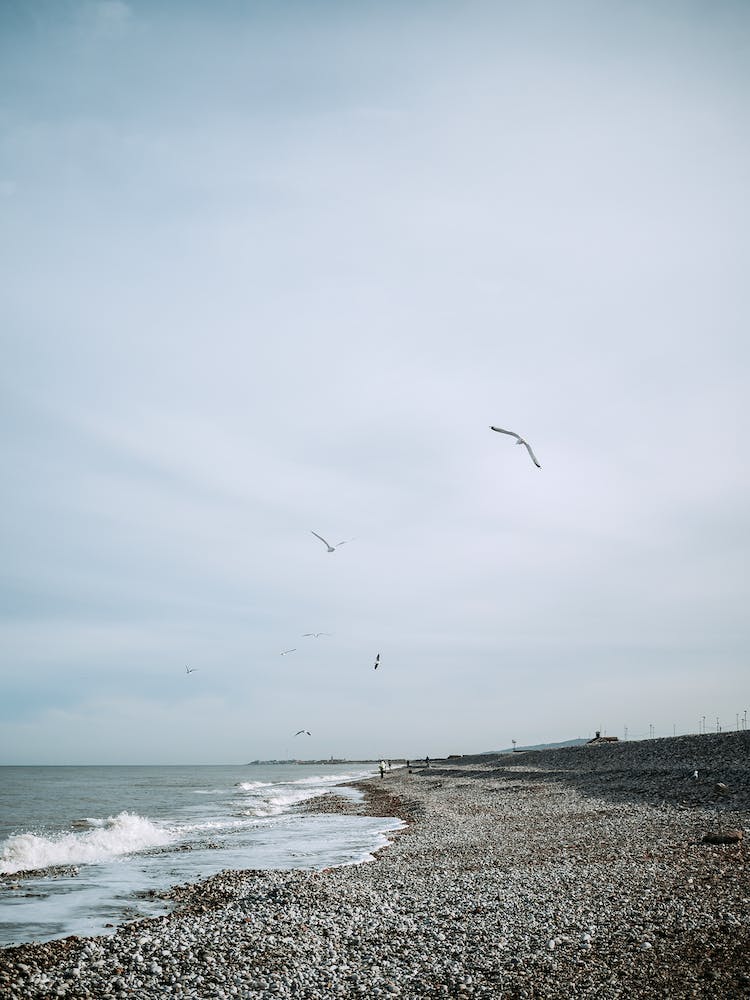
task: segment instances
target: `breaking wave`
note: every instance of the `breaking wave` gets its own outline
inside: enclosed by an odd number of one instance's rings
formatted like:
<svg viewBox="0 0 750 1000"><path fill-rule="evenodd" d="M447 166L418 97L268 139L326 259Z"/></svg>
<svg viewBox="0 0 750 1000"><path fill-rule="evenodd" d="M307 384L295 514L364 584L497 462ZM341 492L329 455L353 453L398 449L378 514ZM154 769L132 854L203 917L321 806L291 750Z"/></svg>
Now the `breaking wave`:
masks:
<svg viewBox="0 0 750 1000"><path fill-rule="evenodd" d="M242 794L241 803L243 807L240 814L245 816L272 817L283 813L293 806L331 790L334 786L366 776L369 772L362 772L358 774L334 774L318 775L272 783L259 781L240 782L237 786Z"/></svg>
<svg viewBox="0 0 750 1000"><path fill-rule="evenodd" d="M30 833L19 834L8 838L3 845L0 855L0 873L11 874L22 871L43 869L54 866L104 862L119 856L167 845L177 839L177 832L156 825L146 818L129 812L122 812L116 816L105 819L89 819L85 821L90 828L84 832L63 834L53 837L45 837Z"/></svg>

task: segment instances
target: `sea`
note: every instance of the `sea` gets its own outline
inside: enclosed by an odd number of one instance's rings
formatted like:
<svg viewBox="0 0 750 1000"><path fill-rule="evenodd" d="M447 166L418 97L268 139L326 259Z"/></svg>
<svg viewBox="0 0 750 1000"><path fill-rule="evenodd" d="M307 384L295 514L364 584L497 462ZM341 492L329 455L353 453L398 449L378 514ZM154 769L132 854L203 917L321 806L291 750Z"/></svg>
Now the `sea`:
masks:
<svg viewBox="0 0 750 1000"><path fill-rule="evenodd" d="M375 764L270 764L199 766L0 766L0 935L0 947L69 936L110 934L123 923L168 912L170 905L157 894L175 885L194 882L224 869L316 869L365 862L387 842L386 833L404 825L397 818L305 813L294 809L302 802L329 791L356 800L363 794L345 784L376 774Z"/></svg>

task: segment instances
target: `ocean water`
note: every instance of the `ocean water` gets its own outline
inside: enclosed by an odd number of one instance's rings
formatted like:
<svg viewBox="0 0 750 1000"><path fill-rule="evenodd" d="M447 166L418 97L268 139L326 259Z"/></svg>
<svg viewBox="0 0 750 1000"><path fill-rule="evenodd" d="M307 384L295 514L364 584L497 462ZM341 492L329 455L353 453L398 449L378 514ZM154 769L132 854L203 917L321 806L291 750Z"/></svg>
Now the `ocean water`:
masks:
<svg viewBox="0 0 750 1000"><path fill-rule="evenodd" d="M315 869L364 861L387 842L385 832L402 826L398 819L297 813L293 806L327 791L358 799L358 790L335 786L376 774L375 765L279 765L213 766L0 767L0 874L0 946L69 936L112 933L118 924L168 911L168 905L152 895L171 886L192 882L223 869ZM34 877L7 877L34 869Z"/></svg>

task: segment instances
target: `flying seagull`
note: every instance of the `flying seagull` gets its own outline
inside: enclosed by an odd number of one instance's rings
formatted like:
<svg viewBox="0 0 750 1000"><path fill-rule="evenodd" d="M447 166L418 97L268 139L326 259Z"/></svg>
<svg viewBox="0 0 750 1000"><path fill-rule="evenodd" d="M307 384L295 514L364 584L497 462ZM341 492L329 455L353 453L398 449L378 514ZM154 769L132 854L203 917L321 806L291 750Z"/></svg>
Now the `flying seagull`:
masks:
<svg viewBox="0 0 750 1000"><path fill-rule="evenodd" d="M304 730L300 730L293 735L297 736L301 734L311 735L311 732L303 729Z"/></svg>
<svg viewBox="0 0 750 1000"><path fill-rule="evenodd" d="M185 666L186 674L189 674L196 671L199 668L189 668L186 664Z"/></svg>
<svg viewBox="0 0 750 1000"><path fill-rule="evenodd" d="M375 660L374 669L377 670L380 662L380 654L378 653Z"/></svg>
<svg viewBox="0 0 750 1000"><path fill-rule="evenodd" d="M542 468L541 467L534 454L528 442L519 435L517 433L497 427L491 425L491 429L494 431L512 436L516 439L516 444L525 446L532 460L537 467L538 468Z"/></svg>
<svg viewBox="0 0 750 1000"><path fill-rule="evenodd" d="M312 637L331 636L331 633L323 632L318 632L314 633L305 633L301 635L304 637Z"/></svg>
<svg viewBox="0 0 750 1000"><path fill-rule="evenodd" d="M337 547L339 547L355 539L351 539L345 540L340 542L335 545L331 545L328 541L312 530L311 533L325 544L327 548L328 553L333 553Z"/></svg>
<svg viewBox="0 0 750 1000"><path fill-rule="evenodd" d="M279 652L281 656L285 655L294 651L296 651L296 647Z"/></svg>

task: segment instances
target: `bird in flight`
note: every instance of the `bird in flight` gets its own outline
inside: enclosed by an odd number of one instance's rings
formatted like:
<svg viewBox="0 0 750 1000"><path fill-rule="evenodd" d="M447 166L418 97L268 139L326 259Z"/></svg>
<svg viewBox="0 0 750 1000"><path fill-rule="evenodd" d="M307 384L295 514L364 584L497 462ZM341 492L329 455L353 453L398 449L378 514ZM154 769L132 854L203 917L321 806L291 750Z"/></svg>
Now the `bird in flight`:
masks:
<svg viewBox="0 0 750 1000"><path fill-rule="evenodd" d="M335 549L345 544L355 539L351 539L345 540L340 542L335 545L331 545L328 541L314 531L311 531L312 534L326 545L328 553L333 553Z"/></svg>
<svg viewBox="0 0 750 1000"><path fill-rule="evenodd" d="M376 656L376 657L374 665L374 669L377 670L380 663L380 656L379 652Z"/></svg>
<svg viewBox="0 0 750 1000"><path fill-rule="evenodd" d="M497 427L491 425L491 429L496 432L506 434L515 438L516 438L516 444L525 446L533 462L537 468L541 468L541 467L534 454L528 442L519 435L517 433Z"/></svg>
<svg viewBox="0 0 750 1000"><path fill-rule="evenodd" d="M283 656L296 650L296 647L279 652L281 653L279 654Z"/></svg>
<svg viewBox="0 0 750 1000"><path fill-rule="evenodd" d="M297 736L302 734L311 735L311 732L303 729L296 732L294 735Z"/></svg>
<svg viewBox="0 0 750 1000"><path fill-rule="evenodd" d="M189 674L196 671L199 668L189 668L186 664L185 666L186 674L190 675Z"/></svg>
<svg viewBox="0 0 750 1000"><path fill-rule="evenodd" d="M321 632L314 633L305 633L301 635L304 637L312 637L331 636L333 633Z"/></svg>

